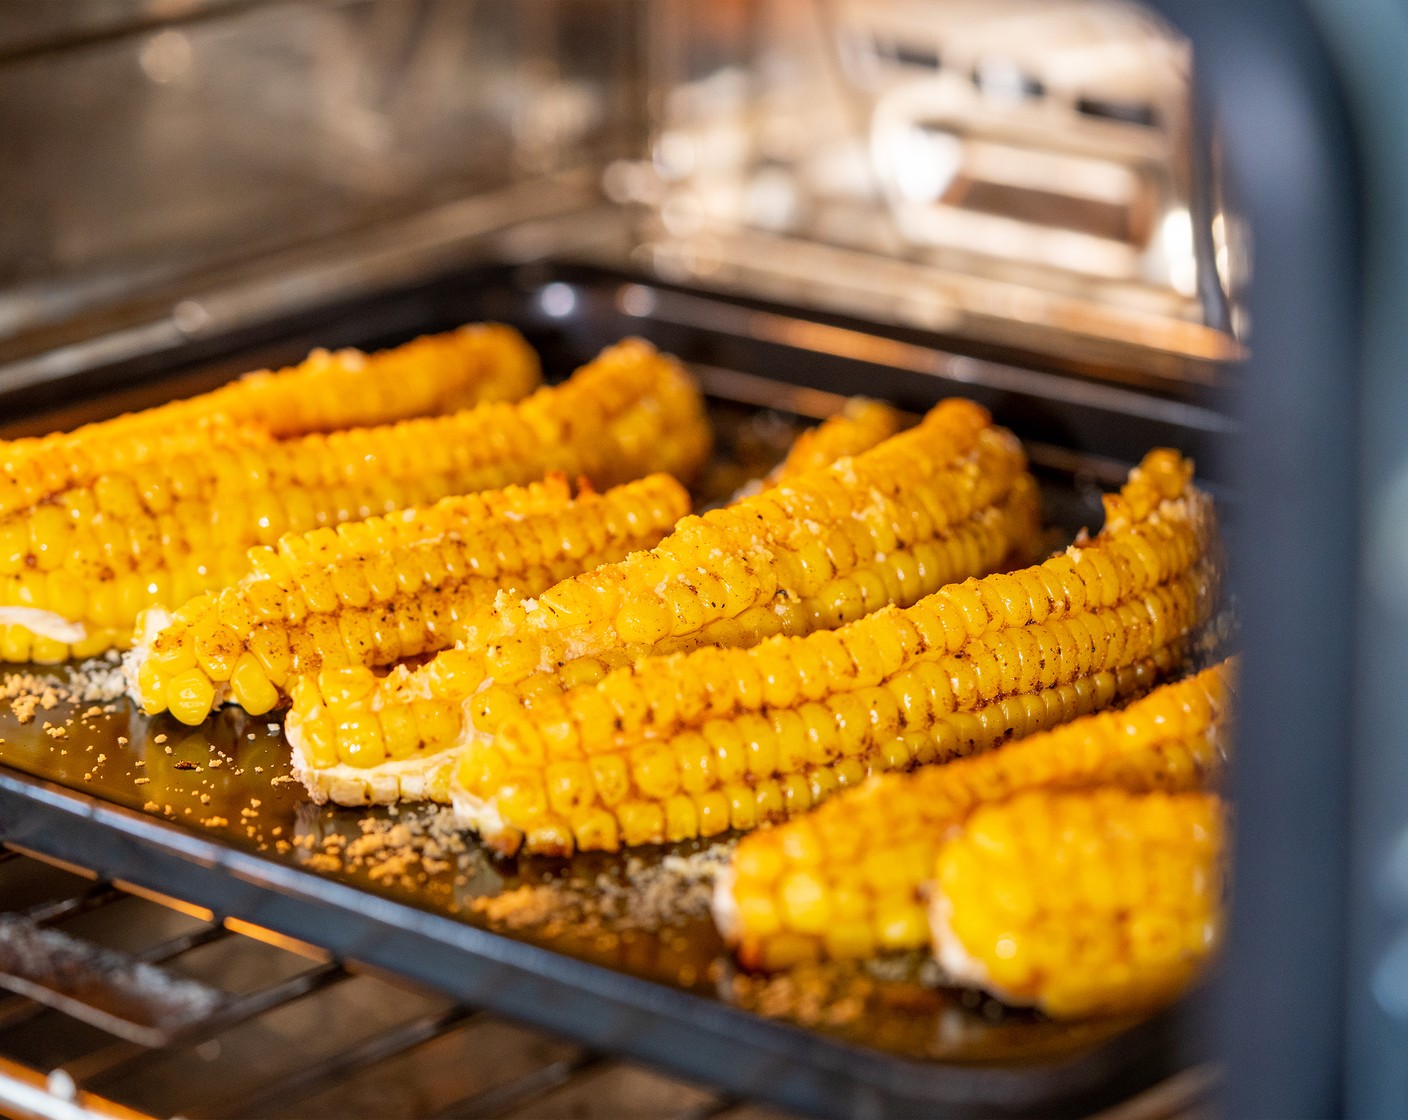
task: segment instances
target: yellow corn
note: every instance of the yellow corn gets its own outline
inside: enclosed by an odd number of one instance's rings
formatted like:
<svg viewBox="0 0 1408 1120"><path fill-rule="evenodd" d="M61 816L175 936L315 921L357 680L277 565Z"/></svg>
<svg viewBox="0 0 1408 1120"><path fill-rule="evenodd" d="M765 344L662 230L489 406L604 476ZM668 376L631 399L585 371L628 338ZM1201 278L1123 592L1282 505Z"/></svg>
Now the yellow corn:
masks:
<svg viewBox="0 0 1408 1120"><path fill-rule="evenodd" d="M574 499L564 476L554 476L542 483L444 499L436 505L282 537L276 546L251 550L253 573L233 585L195 597L175 612L151 611L143 622L151 636L125 660L135 697L149 715L168 709L185 724L200 723L211 711L205 700L230 700L258 715L278 704L293 677L328 670L385 665L446 647L450 625L462 614L487 605L501 589L531 595L576 572L654 545L689 509L689 493L672 476L657 474L599 495L587 490ZM179 700L169 693L171 680L182 673L189 687Z"/></svg>
<svg viewBox="0 0 1408 1120"><path fill-rule="evenodd" d="M151 606L175 607L202 591L236 582L248 572L247 550L276 541L281 535L432 503L441 497L526 482L556 471L585 476L602 487L658 470L687 477L707 454L710 436L697 389L678 364L638 340L614 346L559 387L542 389L518 404L490 402L445 416L276 441L263 434L243 432L213 447L199 438L181 453L98 475L91 483L69 486L37 505L0 517L0 650L6 660L59 660L128 645L138 613Z"/></svg>
<svg viewBox="0 0 1408 1120"><path fill-rule="evenodd" d="M517 331L497 324L476 324L372 354L346 349L333 353L317 349L299 366L274 372L260 371L195 397L86 425L72 432L0 443L0 517L35 505L75 487L90 486L105 475L128 473L172 457L186 457L208 437L202 428L249 430L280 438L388 422L468 407L481 402L518 400L536 388L540 380L537 356Z"/></svg>
<svg viewBox="0 0 1408 1120"><path fill-rule="evenodd" d="M1171 452L1154 452L1136 469L1124 491L1107 499L1107 524L1100 534L1030 569L952 584L908 609L889 607L833 631L772 639L750 649L705 649L683 656L647 659L611 672L596 683L533 698L530 714L507 714L493 739L469 738L456 765L452 794L461 819L497 848L550 853L676 841L789 816L874 772L972 754L1109 704L1119 695L1120 674L1143 667L1155 677L1179 669L1186 638L1211 612L1217 579L1211 502L1191 487L1191 466ZM474 695L470 710L511 702L488 688Z"/></svg>
<svg viewBox="0 0 1408 1120"><path fill-rule="evenodd" d="M407 710L437 711L416 740L416 756L435 756L453 748L468 729L486 736L506 717L568 686L596 680L612 665L701 646L746 647L776 633L798 634L839 625L891 602L911 603L953 579L993 569L1011 555L1028 551L1036 534L1035 486L1017 442L976 406L956 399L940 405L918 426L868 451L701 517L688 517L656 548L561 582L531 599L507 594L457 631L463 643L423 667L361 682L356 701L320 696L312 686L295 696L292 724L338 758L369 722L393 719L404 725ZM344 730L355 717L355 736Z"/></svg>
<svg viewBox="0 0 1408 1120"><path fill-rule="evenodd" d="M501 324L471 324L442 334L421 337L401 346L369 354L353 349L313 351L303 363L290 369L253 373L195 399L170 406L180 411L196 408L218 412L282 438L453 412L487 401L516 401L538 388L541 378L537 355L517 331Z"/></svg>
<svg viewBox="0 0 1408 1120"><path fill-rule="evenodd" d="M1221 775L1230 723L1231 663L1225 663L1184 680L1162 686L1121 710L1096 713L981 755L908 773L879 775L793 821L743 837L717 888L715 909L719 924L748 968L776 969L815 959L868 957L879 951L920 948L930 939L924 894L942 838L978 805L1029 790L1115 786L1132 791L1208 789Z"/></svg>
<svg viewBox="0 0 1408 1120"><path fill-rule="evenodd" d="M1028 792L1005 802L982 805L941 847L931 871L934 886L930 914L936 956L952 981L988 990L1009 1003L1034 1005L1056 1018L1134 1012L1164 1003L1186 987L1217 948L1222 924L1225 809L1217 797L1209 794L1128 793L1115 788L1073 793Z"/></svg>
<svg viewBox="0 0 1408 1120"><path fill-rule="evenodd" d="M821 469L844 458L867 451L898 432L902 426L903 414L889 405L862 397L849 399L841 412L827 419L816 427L805 430L797 437L784 459L770 475L768 481L772 486L787 483L808 472Z"/></svg>
<svg viewBox="0 0 1408 1120"><path fill-rule="evenodd" d="M1028 551L1036 532L1036 494L1019 443L971 402L954 399L935 407L922 424L859 455L795 478L792 482L700 516L688 518L654 550L567 580L539 596L531 613L512 597L498 603L490 614L468 620L462 636L467 647L486 650L486 675L503 684L584 656L613 655L617 662L708 645L747 645L777 633L800 633L849 621L890 602L911 603L950 580L993 569L1012 553ZM496 647L511 647L512 659L494 654Z"/></svg>

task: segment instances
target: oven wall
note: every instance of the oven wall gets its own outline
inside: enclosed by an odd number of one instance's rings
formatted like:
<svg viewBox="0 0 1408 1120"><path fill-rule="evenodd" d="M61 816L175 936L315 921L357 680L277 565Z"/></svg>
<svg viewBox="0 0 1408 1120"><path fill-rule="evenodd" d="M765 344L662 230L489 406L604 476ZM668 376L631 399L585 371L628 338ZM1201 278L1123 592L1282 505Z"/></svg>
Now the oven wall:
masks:
<svg viewBox="0 0 1408 1120"><path fill-rule="evenodd" d="M644 101L636 89L640 10L628 0L345 0L336 3L286 0L8 0L0 9L0 288L0 349L22 336L229 264L376 225L453 201L640 150Z"/></svg>

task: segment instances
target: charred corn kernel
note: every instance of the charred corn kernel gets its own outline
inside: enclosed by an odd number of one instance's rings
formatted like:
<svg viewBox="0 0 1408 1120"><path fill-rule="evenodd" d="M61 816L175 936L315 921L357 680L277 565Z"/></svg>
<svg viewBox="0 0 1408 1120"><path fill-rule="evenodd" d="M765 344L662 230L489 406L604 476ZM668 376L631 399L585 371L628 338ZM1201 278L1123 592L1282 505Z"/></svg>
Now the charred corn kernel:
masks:
<svg viewBox="0 0 1408 1120"><path fill-rule="evenodd" d="M751 967L767 967L777 955L770 941L785 934L789 945L810 939L811 956L838 955L840 947L784 920L753 925L741 899L776 896L790 869L808 869L831 893L843 891L851 869L866 852L879 870L866 878L867 893L856 917L867 921L877 944L892 948L918 948L929 939L923 895L942 837L978 805L1034 789L1066 789L1114 786L1134 791L1191 791L1215 786L1221 774L1230 731L1233 666L1225 662L1186 680L1161 686L1123 709L1091 715L978 756L906 774L884 774L784 826L743 837L734 853L728 883L718 891L715 909L722 929L736 945L740 958ZM1117 697L1112 673L1102 676L1104 704ZM883 892L877 879L888 876Z"/></svg>
<svg viewBox="0 0 1408 1120"><path fill-rule="evenodd" d="M244 555L250 547L275 544L281 530L294 533L434 502L442 497L527 482L554 471L585 476L598 486L617 484L655 469L686 476L700 463L710 439L697 391L678 365L641 342L629 341L612 348L560 386L541 390L520 403L493 402L439 417L274 440L266 432L230 426L188 427L180 442L155 450L138 464L170 482L171 506L154 521L149 509L129 516L101 510L93 499L91 515L65 514L77 527L60 570L67 570L88 590L86 617L68 620L57 614L42 588L22 600L4 586L0 606L26 605L91 629L130 629L139 608L151 604L171 609L185 596L239 580L249 569ZM0 521L32 525L41 534L21 559L21 571L44 577L50 549L65 531L52 515L82 491L93 493L135 469L128 451L122 461L92 468L79 450L79 479L58 492L0 515ZM300 584L303 594L282 604L293 622L311 601L320 612L371 599L371 578L324 578ZM427 546L413 574L416 587L433 586L446 575L442 558ZM129 492L103 501L112 509L126 508ZM141 589L152 586L171 599L155 603ZM272 503L283 511L279 518L266 515ZM262 617L272 604L260 602L256 611Z"/></svg>
<svg viewBox="0 0 1408 1120"><path fill-rule="evenodd" d="M1129 793L1115 788L1076 792L1033 791L976 809L958 832L942 842L933 866L933 899L928 912L939 965L957 982L986 989L1009 1003L1036 1005L1055 1018L1132 1012L1165 1002L1186 987L1217 948L1221 930L1224 809L1216 795L1198 793Z"/></svg>
<svg viewBox="0 0 1408 1120"><path fill-rule="evenodd" d="M381 709L424 691L465 706L465 719L445 741L421 745L425 755L452 749L461 737L489 737L504 719L549 708L556 692L594 682L599 674L645 655L694 650L707 657L710 645L750 646L770 634L803 634L840 616L817 599L841 569L880 588L864 607L875 610L893 596L935 590L946 581L989 569L1031 548L1036 525L1035 490L1019 445L973 404L953 399L935 408L915 430L893 437L837 466L815 470L726 508L685 519L659 546L559 583L538 595L500 595L491 610L473 613L454 626L454 637L479 659L492 685L479 678L459 690L438 679L434 664L388 681L372 706ZM754 699L786 707L806 688L821 690L831 665L809 664L804 678L729 665L731 689L701 690L684 681L678 687L612 694L604 678L600 701L583 700L574 725L546 719L563 743L598 742L647 718L660 726L732 709L735 688ZM922 565L908 554L918 542L933 553ZM887 585L875 572L886 565L899 566ZM681 765L686 790L692 771Z"/></svg>
<svg viewBox="0 0 1408 1120"><path fill-rule="evenodd" d="M270 548L256 549L258 573L213 594L202 595L182 606L150 643L150 654L132 653L128 660L142 669L153 661L162 672L137 679L137 696L145 710L159 710L169 664L179 672L190 667L184 658L173 663L175 650L188 650L211 681L214 700L225 698L262 713L277 704L293 673L388 664L404 654L438 650L449 640L439 619L490 602L499 590L542 591L562 563L589 565L610 561L657 542L689 508L688 493L671 476L656 475L598 494L588 491L575 496L561 475L532 485L445 499L432 506L369 519L351 526L286 535ZM623 504L638 511L631 537L601 537L599 548L569 558L561 552L564 531L588 521L598 521ZM410 593L395 581L376 578L382 598L373 601L373 581L365 574L387 564L395 571L424 572L429 553L437 567L433 589L416 580ZM472 689L484 675L466 676L474 662L454 653L433 671L439 687ZM495 564L492 579L475 574L509 536L520 539L518 571ZM280 602L283 618L269 620L266 604ZM234 678L236 663L249 658L241 681ZM514 644L511 640L495 651L500 663ZM284 649L299 649L298 667Z"/></svg>
<svg viewBox="0 0 1408 1120"><path fill-rule="evenodd" d="M808 472L823 468L842 459L865 452L896 433L904 423L902 414L888 405L861 397L849 399L841 412L799 435L783 461L767 480L772 485L785 484Z"/></svg>
<svg viewBox="0 0 1408 1120"><path fill-rule="evenodd" d="M1209 500L1186 483L1174 496L1147 506L1146 516L1072 546L1069 579L1080 580L1091 603L1082 614L1036 624L1029 606L1011 606L1021 585L1006 575L947 586L908 610L889 606L835 631L771 639L749 649L706 649L687 654L649 658L615 669L595 685L534 695L526 704L537 724L553 727L556 741L580 758L651 748L652 765L664 770L662 751L674 754L683 791L700 798L719 793L726 817L750 828L757 815L731 801L738 779L777 778L785 812L798 812L888 765L919 765L972 755L1061 723L1143 690L1180 669L1188 637L1210 613L1218 577L1215 525ZM534 767L512 760L512 739L501 732L466 737L451 789L463 820L492 844L503 830L513 844L524 829L501 807L493 787L477 784L485 756L498 756L498 769L530 775ZM1149 569L1106 564L1111 547L1132 531L1157 541L1167 562L1156 585ZM1034 630L1050 631L1049 685L1025 661L1041 647ZM954 651L936 621L950 613L963 629L964 641ZM632 777L635 801L662 795L636 773ZM1149 617L1155 608L1168 618L1161 632L1130 620ZM1079 570L1097 573L1098 588L1087 585ZM1141 468L1136 468L1129 485L1138 488ZM1119 629L1119 645L1104 638Z"/></svg>
<svg viewBox="0 0 1408 1120"><path fill-rule="evenodd" d="M419 733L417 720L413 711L404 707L391 710L381 716L380 722L387 755L391 760L402 760L413 756L418 742ZM326 765L336 765L336 745L332 744L332 757Z"/></svg>

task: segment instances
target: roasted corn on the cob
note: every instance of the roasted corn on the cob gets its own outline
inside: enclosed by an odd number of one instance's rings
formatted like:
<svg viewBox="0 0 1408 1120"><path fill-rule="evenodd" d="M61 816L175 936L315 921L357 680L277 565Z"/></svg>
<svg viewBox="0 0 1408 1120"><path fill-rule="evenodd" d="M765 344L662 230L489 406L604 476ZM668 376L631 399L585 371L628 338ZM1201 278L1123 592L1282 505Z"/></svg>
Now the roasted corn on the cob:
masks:
<svg viewBox="0 0 1408 1120"><path fill-rule="evenodd" d="M349 349L332 352L317 349L300 365L275 372L260 371L202 395L83 426L72 432L0 442L0 517L34 506L78 487L91 486L103 477L153 469L165 459L187 457L209 439L241 441L242 431L284 438L451 411L484 402L520 400L538 386L540 377L537 355L516 330L496 324L476 324L372 354Z"/></svg>
<svg viewBox="0 0 1408 1120"><path fill-rule="evenodd" d="M187 725L202 721L214 705L229 699L256 715L274 708L297 675L383 665L445 648L455 619L490 603L501 589L531 595L576 572L656 544L690 508L689 494L674 477L657 474L598 495L588 490L574 498L565 477L555 475L542 483L444 499L436 505L283 537L275 547L251 550L252 574L233 585L195 597L173 614L157 608L143 616L144 638L125 660L135 697L149 715L166 709Z"/></svg>
<svg viewBox="0 0 1408 1120"><path fill-rule="evenodd" d="M1177 668L1186 636L1210 613L1216 583L1213 516L1209 501L1191 486L1191 466L1171 451L1151 452L1119 494L1106 497L1107 521L1100 535L1027 570L950 585L906 610L890 606L839 629L797 638L778 637L747 650L706 649L684 656L650 659L613 671L598 682L534 700L532 715L505 718L492 741L469 741L456 765L453 794L458 816L497 848L551 853L688 839L789 816L873 772L972 754L1112 702L1121 676L1142 665L1163 673Z"/></svg>
<svg viewBox="0 0 1408 1120"><path fill-rule="evenodd" d="M0 624L0 659L53 661L129 644L137 614L149 606L177 606L204 590L235 582L248 573L247 550L283 535L433 502L444 496L527 482L554 471L585 475L601 487L659 470L687 477L707 454L710 436L697 389L678 364L638 340L614 346L559 387L543 389L518 404L489 403L441 417L279 440L252 433L213 449L199 440L179 454L100 474L90 481L62 489L42 502L0 517Z"/></svg>
<svg viewBox="0 0 1408 1120"><path fill-rule="evenodd" d="M422 668L396 671L379 681L366 676L355 700L319 695L311 685L295 698L289 733L322 756L353 759L368 726L403 720L407 710L438 711L416 753L438 755L471 733L487 737L503 719L574 683L598 680L607 669L644 656L708 645L745 647L778 632L797 634L838 625L890 602L911 603L950 580L991 570L1009 556L1029 550L1036 533L1035 486L1017 442L975 405L957 400L938 405L922 424L866 452L701 517L689 517L655 549L564 581L535 597L501 596L493 609L463 627L463 648L447 651Z"/></svg>
<svg viewBox="0 0 1408 1120"><path fill-rule="evenodd" d="M952 981L989 990L1008 1003L1035 1005L1056 1018L1131 1012L1159 1004L1183 990L1215 950L1221 933L1224 809L1218 797L1208 794L1128 793L1114 788L1075 793L1031 792L977 809L941 847L932 871L933 895L930 910L935 954Z"/></svg>
<svg viewBox="0 0 1408 1120"><path fill-rule="evenodd" d="M930 938L924 894L942 838L978 805L1032 789L1064 789L1113 786L1135 791L1207 789L1221 773L1230 722L1231 663L1225 663L1184 680L1164 685L1121 710L1096 713L981 755L909 773L877 776L793 821L745 836L716 885L715 912L720 927L747 967L774 969L825 956L843 958L867 957L878 951L921 948ZM1141 681L1105 681L1118 694Z"/></svg>

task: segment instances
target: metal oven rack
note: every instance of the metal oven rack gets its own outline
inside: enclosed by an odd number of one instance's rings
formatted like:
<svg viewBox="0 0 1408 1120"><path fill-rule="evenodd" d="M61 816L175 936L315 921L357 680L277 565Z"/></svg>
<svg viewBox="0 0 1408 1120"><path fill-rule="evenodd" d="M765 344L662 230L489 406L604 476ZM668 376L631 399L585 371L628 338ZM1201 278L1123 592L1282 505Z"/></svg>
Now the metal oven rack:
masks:
<svg viewBox="0 0 1408 1120"><path fill-rule="evenodd" d="M0 849L0 922L20 924L30 931L64 931L74 966L93 966L87 1002L58 1001L52 990L0 996L0 1114L50 1117L95 1116L276 1117L608 1117L631 1114L670 1120L784 1120L781 1115L516 1026L488 1013L368 971L277 933L77 869L40 861L13 848ZM143 966L179 967L187 976L209 977L222 991L217 1004L176 1024L154 1026L177 1006L168 989L139 990L124 1019L112 1016L113 1001L133 997L126 981ZM187 980L195 990L216 991L203 980ZM114 968L114 943L121 943L121 967ZM270 1050L287 1046L271 1063Z"/></svg>

